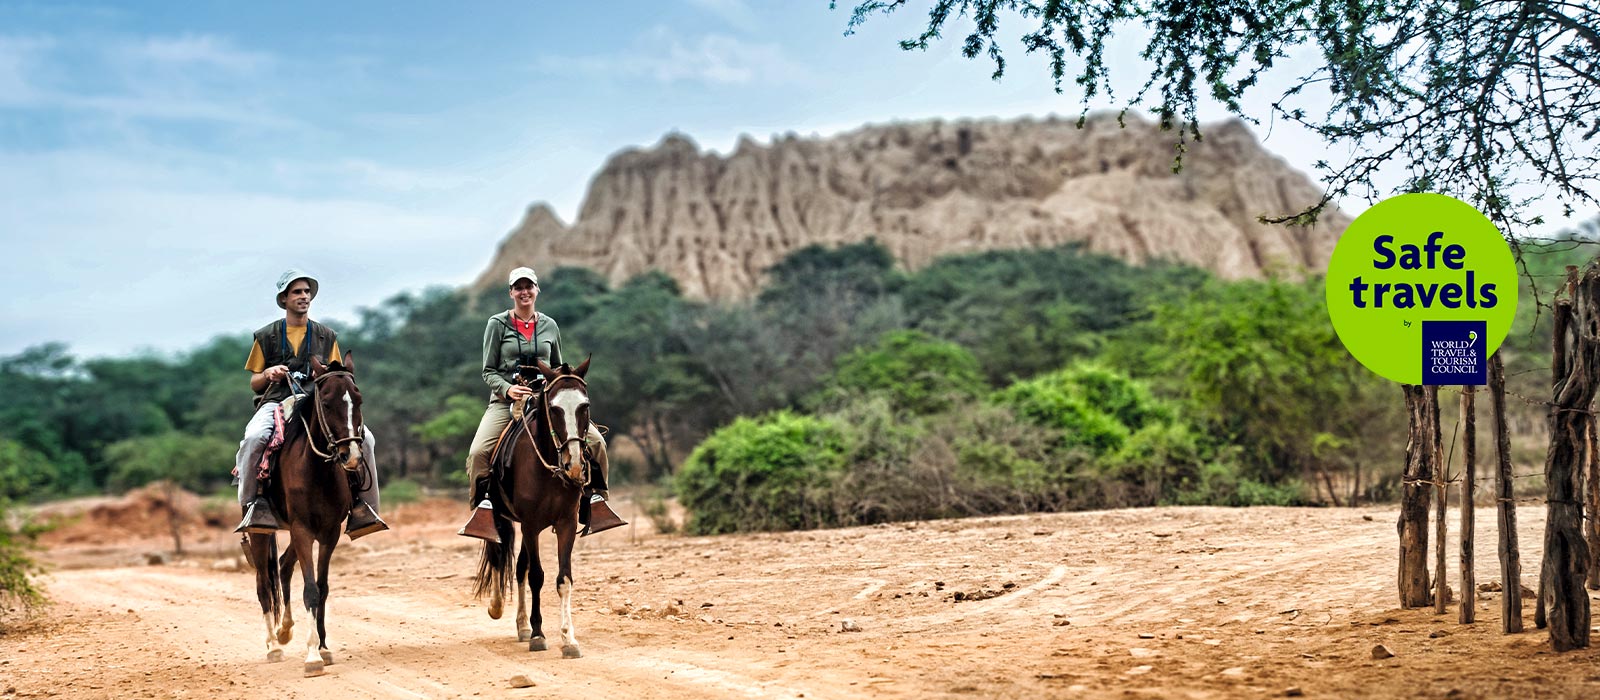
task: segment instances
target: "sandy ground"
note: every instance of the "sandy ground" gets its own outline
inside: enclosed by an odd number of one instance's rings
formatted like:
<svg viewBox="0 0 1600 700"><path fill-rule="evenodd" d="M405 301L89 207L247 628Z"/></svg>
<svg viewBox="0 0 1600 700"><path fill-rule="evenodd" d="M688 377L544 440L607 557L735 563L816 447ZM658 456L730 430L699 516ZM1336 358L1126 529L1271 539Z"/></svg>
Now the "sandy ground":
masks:
<svg viewBox="0 0 1600 700"><path fill-rule="evenodd" d="M1600 692L1600 652L1555 654L1526 606L1527 634L1500 634L1499 594L1481 594L1477 624L1459 625L1454 604L1447 615L1397 608L1393 582L1396 540L1393 509L1169 508L925 522L825 531L701 538L662 536L622 528L580 542L575 617L584 658L565 661L558 650L530 653L516 639L513 602L502 620L490 620L468 591L478 547L453 533L463 508L435 502L396 509L393 531L342 545L336 553L328 627L335 663L319 678L302 677L308 616L301 610L285 662L269 664L250 572L230 569L238 548L214 531L190 558L149 566L143 553L166 545L159 538L108 545L58 544L46 554L57 566L47 582L55 604L46 616L0 636L0 697L406 698L872 698L1277 697L1583 697ZM1535 582L1543 508L1520 510L1525 584ZM1480 508L1477 581L1499 580L1491 509ZM548 636L557 637L554 585L543 591ZM1457 522L1451 522L1450 577L1457 577ZM1373 660L1377 643L1392 649L1394 658ZM512 689L510 679L520 673L535 685Z"/></svg>

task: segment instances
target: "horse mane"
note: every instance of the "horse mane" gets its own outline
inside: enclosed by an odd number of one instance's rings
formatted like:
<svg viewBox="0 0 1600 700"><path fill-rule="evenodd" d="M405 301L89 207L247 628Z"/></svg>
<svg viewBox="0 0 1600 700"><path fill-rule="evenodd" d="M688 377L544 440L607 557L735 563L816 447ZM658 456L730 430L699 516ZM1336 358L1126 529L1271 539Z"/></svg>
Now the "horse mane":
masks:
<svg viewBox="0 0 1600 700"><path fill-rule="evenodd" d="M307 437L308 422L297 417L293 419L285 419L284 426L283 446L280 450L284 449L296 439L302 439ZM295 409L296 415L304 415L299 412L312 409L308 402L316 400L313 394L307 394L296 403Z"/></svg>

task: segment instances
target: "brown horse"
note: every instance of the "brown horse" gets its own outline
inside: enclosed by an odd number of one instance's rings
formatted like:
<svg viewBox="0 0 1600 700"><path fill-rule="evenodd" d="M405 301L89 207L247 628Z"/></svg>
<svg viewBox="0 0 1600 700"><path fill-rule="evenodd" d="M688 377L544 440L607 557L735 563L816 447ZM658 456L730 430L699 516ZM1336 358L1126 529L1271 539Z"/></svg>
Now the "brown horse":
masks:
<svg viewBox="0 0 1600 700"><path fill-rule="evenodd" d="M548 527L555 532L558 556L557 588L559 592L563 658L581 657L571 614L572 579L572 554L577 534L582 492L588 476L582 451L583 439L589 432L589 399L584 377L590 364L587 360L574 369L565 364L553 369L541 361L536 367L545 380L544 390L529 401L528 419L517 432L506 434L501 450L510 450L510 469L498 472L489 491L499 542L485 542L475 580L477 596L491 595L488 612L492 619L500 619L511 561L514 521L521 524L522 539L516 563L518 641L528 641L530 651L546 650L538 598L546 575L539 559L538 535Z"/></svg>
<svg viewBox="0 0 1600 700"><path fill-rule="evenodd" d="M290 533L289 548L279 557L274 534L248 534L247 552L256 572L257 593L267 628L268 661L282 661L282 646L291 640L293 623L289 603L294 564L300 562L304 583L304 602L317 627L307 641L306 676L320 675L325 665L334 662L326 644L325 618L330 562L352 502L351 475L361 475L362 398L355 384L353 355L346 353L343 364L324 365L321 357L312 358L312 392L301 399L286 423L276 468L266 488L278 520Z"/></svg>

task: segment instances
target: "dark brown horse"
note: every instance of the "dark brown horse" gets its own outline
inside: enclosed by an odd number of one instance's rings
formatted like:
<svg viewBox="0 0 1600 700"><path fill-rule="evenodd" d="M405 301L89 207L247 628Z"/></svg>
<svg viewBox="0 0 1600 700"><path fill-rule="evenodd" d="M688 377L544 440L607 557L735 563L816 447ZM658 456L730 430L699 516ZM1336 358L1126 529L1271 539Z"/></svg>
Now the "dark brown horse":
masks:
<svg viewBox="0 0 1600 700"><path fill-rule="evenodd" d="M355 383L353 355L345 354L344 364L325 365L320 357L312 358L312 391L300 401L284 425L284 438L267 491L277 518L290 533L289 548L279 557L274 534L248 534L247 552L256 572L257 593L267 627L268 661L282 661L282 646L292 639L293 618L290 609L290 586L296 561L301 564L305 604L317 627L307 640L306 676L320 675L333 658L326 644L325 615L329 586L329 564L352 503L351 475L361 475L362 400Z"/></svg>
<svg viewBox="0 0 1600 700"><path fill-rule="evenodd" d="M571 615L572 584L572 554L577 534L582 491L588 477L582 447L589 428L590 404L584 377L590 364L587 360L574 369L564 364L554 369L540 361L536 367L545 380L544 390L528 403L528 419L518 431L506 434L501 450L510 449L510 469L500 471L489 489L499 543L485 542L476 578L476 595L490 594L489 617L499 619L510 572L514 522L520 523L522 536L516 564L518 640L528 642L530 652L547 649L538 599L546 575L539 559L538 537L547 527L555 532L558 556L557 589L561 600L560 615L563 657L576 658L581 656Z"/></svg>

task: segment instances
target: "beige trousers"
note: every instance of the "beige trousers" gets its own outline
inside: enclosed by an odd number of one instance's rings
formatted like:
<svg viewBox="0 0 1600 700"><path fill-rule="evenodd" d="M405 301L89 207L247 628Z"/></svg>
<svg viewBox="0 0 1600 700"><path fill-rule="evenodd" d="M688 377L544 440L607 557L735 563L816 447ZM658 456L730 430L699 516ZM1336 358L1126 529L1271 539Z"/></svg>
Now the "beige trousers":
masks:
<svg viewBox="0 0 1600 700"><path fill-rule="evenodd" d="M503 402L493 401L488 404L470 446L466 466L469 479L474 481L489 474L489 460L505 428L511 421L511 404ZM596 427L591 423L586 441L600 471L599 483L608 485L609 468L606 442Z"/></svg>

